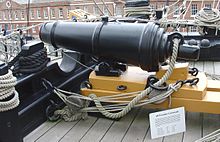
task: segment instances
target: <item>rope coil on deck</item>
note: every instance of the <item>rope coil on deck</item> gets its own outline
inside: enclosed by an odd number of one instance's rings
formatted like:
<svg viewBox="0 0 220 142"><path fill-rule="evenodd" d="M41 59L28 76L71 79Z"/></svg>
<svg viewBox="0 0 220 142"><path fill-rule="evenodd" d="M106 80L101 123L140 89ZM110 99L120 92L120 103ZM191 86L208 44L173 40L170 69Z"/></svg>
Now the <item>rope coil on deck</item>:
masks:
<svg viewBox="0 0 220 142"><path fill-rule="evenodd" d="M17 107L19 104L19 99L17 91L15 90L15 86L17 82L17 80L13 75L11 71L9 70L7 74L0 76L0 112L2 112L10 110Z"/></svg>

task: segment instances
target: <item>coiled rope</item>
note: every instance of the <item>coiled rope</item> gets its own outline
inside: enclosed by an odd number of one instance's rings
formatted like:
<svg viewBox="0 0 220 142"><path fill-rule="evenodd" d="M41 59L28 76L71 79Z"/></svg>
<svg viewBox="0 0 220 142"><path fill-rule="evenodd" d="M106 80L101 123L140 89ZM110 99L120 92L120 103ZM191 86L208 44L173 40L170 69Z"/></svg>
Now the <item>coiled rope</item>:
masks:
<svg viewBox="0 0 220 142"><path fill-rule="evenodd" d="M167 90L162 92L155 92L157 94L151 95L149 94L154 92L153 91L154 90L150 87L149 86L146 90L122 94L120 94L109 96L98 97L94 94L89 95L89 97L86 97L79 94L62 90L57 88L53 88L53 92L59 96L67 106L64 109L55 111L54 115L59 115L66 121L73 121L81 118L85 118L87 116L87 112L98 112L102 113L106 117L114 119L122 117L128 113L133 107L137 107L152 103L156 103L162 100L163 101L169 97L175 91L176 91L182 86L180 82L174 84L170 84ZM170 76L171 75L174 68L177 56L179 44L179 39L174 39L173 51L170 63L169 64L169 68L162 78L157 82L153 85L158 86L159 86L163 84ZM88 107L88 101L92 101L94 102L96 106L94 107ZM102 105L101 102L115 103L116 104L108 105ZM125 101L121 99L131 99L131 101ZM147 95L152 96L152 97L146 99ZM170 100L170 105L171 103L171 98ZM64 95L67 94L69 95Z"/></svg>
<svg viewBox="0 0 220 142"><path fill-rule="evenodd" d="M42 48L44 49L39 50L36 52L30 55L26 56L23 55L21 51L13 60L8 63L9 68L11 68L13 65L13 70L12 70L14 74L28 74L38 72L42 70L42 69L46 67L47 63L49 62L49 58L47 57L47 53L46 48Z"/></svg>
<svg viewBox="0 0 220 142"><path fill-rule="evenodd" d="M220 13L218 9L214 9L208 8L205 7L196 14L194 19L194 23L198 25L203 25L208 27L212 29L216 29L216 35L217 33L220 28ZM199 26L200 28L199 32L201 32L199 33L203 35L205 34L203 30L204 27ZM209 25L211 25L216 25L213 27Z"/></svg>
<svg viewBox="0 0 220 142"><path fill-rule="evenodd" d="M200 24L207 25L214 24L219 25L220 23L220 13L218 9L213 9L207 8L205 7L196 14L194 19L195 21L195 23Z"/></svg>
<svg viewBox="0 0 220 142"><path fill-rule="evenodd" d="M18 93L15 89L15 87L17 80L13 75L11 71L9 70L7 74L0 76L0 112L8 111L18 106L19 104L19 100Z"/></svg>

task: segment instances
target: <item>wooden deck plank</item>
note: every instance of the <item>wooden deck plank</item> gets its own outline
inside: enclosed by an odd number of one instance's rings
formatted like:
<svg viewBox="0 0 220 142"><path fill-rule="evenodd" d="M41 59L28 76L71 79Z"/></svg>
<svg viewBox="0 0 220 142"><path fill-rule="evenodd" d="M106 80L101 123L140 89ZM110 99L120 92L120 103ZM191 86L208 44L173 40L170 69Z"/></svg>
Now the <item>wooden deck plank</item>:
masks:
<svg viewBox="0 0 220 142"><path fill-rule="evenodd" d="M98 119L99 118L89 116L88 119L84 120L80 120L68 133L64 135L62 139L61 138L60 142L68 142L73 141L71 142L79 141L85 134L95 123Z"/></svg>
<svg viewBox="0 0 220 142"><path fill-rule="evenodd" d="M136 108L134 109L124 117L119 120L120 121L115 121L114 123L103 138L102 139L101 141L104 142L114 142L121 141L126 133L130 126L134 120L139 110L139 109Z"/></svg>
<svg viewBox="0 0 220 142"><path fill-rule="evenodd" d="M60 119L59 121L53 122L48 122L44 123L37 128L29 134L23 139L24 141L25 142L33 142L43 135L52 128L60 122Z"/></svg>
<svg viewBox="0 0 220 142"><path fill-rule="evenodd" d="M191 67L191 68L195 66L195 62L189 62L189 67Z"/></svg>
<svg viewBox="0 0 220 142"><path fill-rule="evenodd" d="M111 126L112 125L114 121L112 120L111 120L104 118L99 118L98 120L92 127L82 138L80 141L83 142L95 142L100 141L105 134Z"/></svg>
<svg viewBox="0 0 220 142"><path fill-rule="evenodd" d="M129 141L134 142L141 142L143 141L148 130L149 124L149 110L147 110L147 109L143 107L140 111L135 119L127 132L122 141L125 142Z"/></svg>
<svg viewBox="0 0 220 142"><path fill-rule="evenodd" d="M212 114L204 114L203 123L203 136L204 136L218 129L220 129L220 115Z"/></svg>
<svg viewBox="0 0 220 142"><path fill-rule="evenodd" d="M210 73L214 73L214 62L212 61L206 61L208 62L204 62L204 72Z"/></svg>
<svg viewBox="0 0 220 142"><path fill-rule="evenodd" d="M176 134L164 137L163 140L163 142L182 142L184 134L185 133L178 133L180 134Z"/></svg>
<svg viewBox="0 0 220 142"><path fill-rule="evenodd" d="M163 140L163 138L161 138L151 139L151 135L150 126L149 126L148 130L143 142L162 142Z"/></svg>
<svg viewBox="0 0 220 142"><path fill-rule="evenodd" d="M202 132L202 115L199 113L197 113L187 112L186 127L186 132L184 133L183 142L192 142L200 138L201 138Z"/></svg>
<svg viewBox="0 0 220 142"><path fill-rule="evenodd" d="M214 62L214 72L216 75L220 75L220 62Z"/></svg>
<svg viewBox="0 0 220 142"><path fill-rule="evenodd" d="M46 133L43 136L39 137L40 138L35 141L37 142L58 142L70 129L76 125L78 121L70 122L66 122L63 121L59 122L56 126L51 129Z"/></svg>
<svg viewBox="0 0 220 142"><path fill-rule="evenodd" d="M85 141L101 141L105 142L116 141L133 141L156 142L178 142L182 141L185 142L189 142L194 141L198 139L202 136L206 135L220 128L220 115L206 114L195 113L187 112L186 126L187 130L186 132L162 138L155 139L151 140L148 118L148 112L144 112L148 110L141 109L140 112L136 110L129 114L125 117L118 121L114 121L107 119L101 118L89 117L86 121L81 120L78 122L65 122L55 123L47 122L42 125L24 138L24 142L31 142L35 141L40 142L54 142L58 141L62 142ZM191 63L191 67L195 66L201 71L205 71L211 74L211 73L220 74L220 62L197 62ZM134 112L138 112L138 114Z"/></svg>
<svg viewBox="0 0 220 142"><path fill-rule="evenodd" d="M196 67L199 71L203 71L204 69L204 62L195 62L195 69Z"/></svg>

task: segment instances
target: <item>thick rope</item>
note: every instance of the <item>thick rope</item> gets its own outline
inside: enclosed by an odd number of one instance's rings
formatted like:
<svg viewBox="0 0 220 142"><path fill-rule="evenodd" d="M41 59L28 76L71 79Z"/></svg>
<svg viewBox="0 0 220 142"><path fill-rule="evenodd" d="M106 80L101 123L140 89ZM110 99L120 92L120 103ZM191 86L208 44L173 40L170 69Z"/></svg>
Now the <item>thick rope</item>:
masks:
<svg viewBox="0 0 220 142"><path fill-rule="evenodd" d="M69 107L66 107L62 110L57 110L54 115L61 115L62 118L67 121L73 121L86 116L84 112L100 112L105 116L109 118L113 118L113 119L122 117L128 113L133 107L137 107L152 103L159 103L169 97L173 92L178 90L181 86L180 84L173 84L175 85L170 85L169 89L167 91L163 92L159 92L159 93L155 95L150 95L154 97L147 99L142 99L144 98L151 93L153 89L151 88L147 88L146 90L142 91L128 93L109 96L102 97L98 97L94 94L92 94L88 97L86 97L76 93L64 91L57 88L54 89L54 93L58 95L67 105ZM177 56L178 51L179 41L178 39L174 39L174 43L173 52L171 59L170 66L169 68L161 80L158 81L155 85L155 86L159 86L165 82L169 77L172 73L175 63ZM79 100L90 101L94 101L96 107L87 107L88 104L80 102ZM116 104L103 106L100 102L116 103L118 104ZM126 99L130 98L133 100L131 101L123 101L120 99ZM62 93L66 93L72 96L67 96ZM115 114L116 111L120 111L116 113Z"/></svg>
<svg viewBox="0 0 220 142"><path fill-rule="evenodd" d="M91 94L90 96L94 101L96 106L101 113L105 116L109 118L116 119L116 118L120 118L127 114L138 102L149 94L152 90L152 88L148 88L142 92L135 97L122 111L115 113L108 112L102 105L95 94ZM159 86L161 85L169 78L173 71L175 64L178 52L179 42L180 42L179 39L174 39L173 42L174 42L173 51L171 59L169 68L162 78L156 83L155 82L155 86Z"/></svg>
<svg viewBox="0 0 220 142"><path fill-rule="evenodd" d="M214 9L204 8L198 12L195 16L194 20L195 24L202 25L216 25L216 27L211 27L209 28L216 29L216 31L218 31L220 27L219 24L220 26L220 13L218 9ZM202 34L204 34L203 31L203 30L198 31Z"/></svg>
<svg viewBox="0 0 220 142"><path fill-rule="evenodd" d="M195 19L195 23L200 24L214 24L219 25L220 23L220 13L218 9L213 9L203 8L203 9L199 11L196 15L194 21Z"/></svg>
<svg viewBox="0 0 220 142"><path fill-rule="evenodd" d="M69 99L65 101L64 99L64 101L67 106L66 106L61 110L56 110L54 113L55 116L58 115L63 119L68 122L71 121L75 121L81 119L86 119L88 117L88 113L84 111L81 111L82 108L84 108L88 107L89 103L89 101L83 101L79 99L75 98L69 98ZM55 93L57 94L56 90Z"/></svg>
<svg viewBox="0 0 220 142"><path fill-rule="evenodd" d="M27 56L23 56L22 52L19 53L13 60L8 63L9 68L11 68L13 65L13 73L17 75L18 74L28 74L38 72L42 70L42 69L46 67L47 63L49 62L49 58L47 56L46 48L44 48L32 54Z"/></svg>
<svg viewBox="0 0 220 142"><path fill-rule="evenodd" d="M15 87L17 80L13 75L11 71L9 69L9 72L5 75L0 76L0 112L2 112L10 110L18 106L19 104L19 99L17 91L16 92Z"/></svg>
<svg viewBox="0 0 220 142"><path fill-rule="evenodd" d="M100 112L100 111L97 106L95 107L88 107L89 103L89 101L95 101L90 98L76 93L64 91L59 89L55 87L54 92L56 94L67 104L67 106L60 110L55 111L54 115L56 116L58 115L63 119L66 121L74 121L80 119L86 119L87 115L87 112ZM166 91L157 91L155 92L154 90L149 93L150 94L148 95L153 97L148 97L148 99L144 99L138 102L134 107L138 107L154 103L154 104L158 104L164 102L168 97L169 99L169 107L171 107L171 97L170 97L173 92L178 91L179 88L181 88L181 82L180 82L176 84L170 84L168 90ZM110 96L103 97L98 98L100 102L112 103L114 104L108 105L104 105L105 110L109 112L113 112L122 111L129 103L129 101L122 101L120 96L124 96L123 98L127 100L130 98L135 98L137 94L135 93L137 92L132 92L129 94L133 93L133 95L126 96L130 93L115 95L111 96L113 98L106 98ZM62 93L70 94L66 95ZM82 99L83 100L85 101L83 103Z"/></svg>

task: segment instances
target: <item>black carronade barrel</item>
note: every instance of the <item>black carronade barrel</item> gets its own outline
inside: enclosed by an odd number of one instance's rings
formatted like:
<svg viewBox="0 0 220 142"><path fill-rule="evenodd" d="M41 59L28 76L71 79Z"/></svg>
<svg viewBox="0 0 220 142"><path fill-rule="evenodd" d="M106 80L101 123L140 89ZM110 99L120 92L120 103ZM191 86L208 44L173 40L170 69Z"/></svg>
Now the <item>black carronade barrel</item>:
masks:
<svg viewBox="0 0 220 142"><path fill-rule="evenodd" d="M40 34L40 39L45 42L51 44L57 48L63 48L94 55L107 58L115 59L139 66L143 69L148 71L157 70L158 68L158 64L165 61L172 53L172 48L168 39L168 35L164 33L164 30L157 25L150 22L146 24L136 23L130 23L108 22L96 22L92 23L80 22L55 22L51 23L46 23L41 27Z"/></svg>

